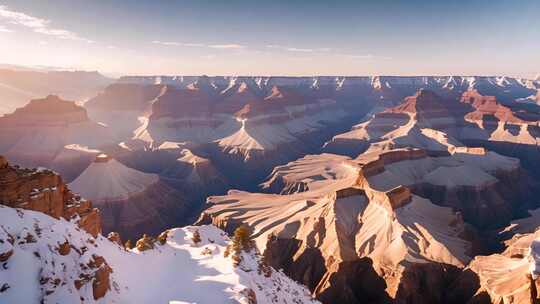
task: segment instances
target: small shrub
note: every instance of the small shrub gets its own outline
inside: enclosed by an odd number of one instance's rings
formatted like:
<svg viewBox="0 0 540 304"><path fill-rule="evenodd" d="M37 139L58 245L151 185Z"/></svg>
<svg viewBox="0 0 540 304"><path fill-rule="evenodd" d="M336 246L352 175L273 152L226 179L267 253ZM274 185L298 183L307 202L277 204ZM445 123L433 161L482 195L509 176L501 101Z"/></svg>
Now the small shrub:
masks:
<svg viewBox="0 0 540 304"><path fill-rule="evenodd" d="M194 244L196 245L202 241L201 238L200 234L198 229L196 229L193 233L192 238L191 238Z"/></svg>
<svg viewBox="0 0 540 304"><path fill-rule="evenodd" d="M165 245L167 241L168 234L168 230L167 230L163 232L157 237L157 241L158 241L160 245Z"/></svg>
<svg viewBox="0 0 540 304"><path fill-rule="evenodd" d="M154 241L151 237L146 234L144 234L142 238L137 241L136 246L136 247L140 252L152 249L154 248Z"/></svg>

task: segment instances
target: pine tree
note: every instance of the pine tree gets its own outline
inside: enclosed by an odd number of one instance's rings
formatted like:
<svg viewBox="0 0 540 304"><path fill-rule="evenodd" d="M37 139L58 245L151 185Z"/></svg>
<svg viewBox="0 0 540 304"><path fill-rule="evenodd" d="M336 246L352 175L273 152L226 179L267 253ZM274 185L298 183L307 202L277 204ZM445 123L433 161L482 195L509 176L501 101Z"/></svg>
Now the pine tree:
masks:
<svg viewBox="0 0 540 304"><path fill-rule="evenodd" d="M242 225L235 229L232 242L232 247L235 253L239 254L242 250L249 251L251 247L250 232L249 228L245 225Z"/></svg>
<svg viewBox="0 0 540 304"><path fill-rule="evenodd" d="M143 237L137 241L135 246L140 252L152 249L154 249L154 244L155 240L153 238L146 234L143 234Z"/></svg>

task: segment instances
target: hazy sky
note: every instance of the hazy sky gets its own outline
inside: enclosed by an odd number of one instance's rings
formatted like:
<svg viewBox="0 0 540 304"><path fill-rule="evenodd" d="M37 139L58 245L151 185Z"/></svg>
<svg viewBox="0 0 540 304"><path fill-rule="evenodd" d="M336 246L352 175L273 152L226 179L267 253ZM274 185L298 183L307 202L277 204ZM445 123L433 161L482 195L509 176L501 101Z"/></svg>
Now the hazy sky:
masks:
<svg viewBox="0 0 540 304"><path fill-rule="evenodd" d="M285 1L271 0L259 1L149 0L145 1L97 0L33 0L0 0L0 63L53 66L93 70L119 74L296 75L505 75L531 77L540 73L540 0L488 0L438 1L434 0L342 1Z"/></svg>

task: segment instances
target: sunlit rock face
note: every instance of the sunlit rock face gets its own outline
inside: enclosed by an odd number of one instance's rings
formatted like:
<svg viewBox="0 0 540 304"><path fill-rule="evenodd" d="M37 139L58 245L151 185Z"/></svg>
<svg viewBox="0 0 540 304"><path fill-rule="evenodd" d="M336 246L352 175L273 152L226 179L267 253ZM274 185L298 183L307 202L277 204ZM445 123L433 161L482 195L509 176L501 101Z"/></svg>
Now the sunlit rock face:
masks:
<svg viewBox="0 0 540 304"><path fill-rule="evenodd" d="M412 96L405 98L401 104L374 114L372 118L353 127L351 131L337 135L325 144L324 151L342 154L354 157L360 153L377 151L403 147L415 147L443 152L452 150L458 147L483 147L501 154L518 158L530 174L538 178L538 156L540 135L539 128L540 117L536 111L522 107L517 103L510 105L503 104L494 97L481 95L477 90L467 91L455 98L446 98L426 90L421 90Z"/></svg>
<svg viewBox="0 0 540 304"><path fill-rule="evenodd" d="M522 235L518 234L506 243L508 247L501 253L484 256L477 256L467 267L454 283L448 291L447 303L538 303L540 299L538 292L540 285L538 277L538 265L539 235L538 231L536 232Z"/></svg>
<svg viewBox="0 0 540 304"><path fill-rule="evenodd" d="M32 100L29 104L22 108L17 109L14 113L0 117L0 152L6 155L12 162L30 167L37 166L52 167L55 162L61 166L59 157L65 146L74 145L89 147L97 147L112 143L113 139L109 134L107 128L90 120L85 109L70 101L66 101L54 95L50 95L45 98Z"/></svg>
<svg viewBox="0 0 540 304"><path fill-rule="evenodd" d="M364 154L355 159L329 154L307 157L277 168L263 187L278 194L251 193L233 190L225 196L215 196L208 199L209 207L200 218L200 223L213 223L229 231L242 223L247 224L253 229L255 241L271 265L282 268L292 277L310 287L324 303L341 302L360 303L367 297L376 302L395 301L414 301L418 303L439 303L447 285L457 277L473 256L483 249L474 229L469 223L479 226L500 225L508 224L514 208L519 208L520 201L506 200L498 189L503 187L500 177L520 169L518 160L482 150L461 149L445 154L416 149L399 149ZM491 206L484 206L488 200Z"/></svg>
<svg viewBox="0 0 540 304"><path fill-rule="evenodd" d="M92 207L92 203L84 198L71 192L58 174L46 169L24 169L9 164L6 158L0 155L0 204L14 208L20 208L42 212L57 219L62 218L68 220L75 220L78 225L89 233L95 236L102 231L101 221L98 210Z"/></svg>
<svg viewBox="0 0 540 304"><path fill-rule="evenodd" d="M137 133L137 139L147 142L156 147L166 142L189 142L199 145L210 156L217 166L227 171L240 173L234 179L242 183L254 178L259 181L277 164L286 162L317 148L321 144L321 140L331 135L347 115L333 100L309 98L293 89L274 86L268 93L243 81L219 92L205 82L199 81L184 88L168 86L165 92L157 98L152 107L152 113L146 126ZM230 170L241 165L245 170Z"/></svg>
<svg viewBox="0 0 540 304"><path fill-rule="evenodd" d="M133 137L136 131L144 122L144 118L147 118L151 113L152 104L157 97L166 89L161 85L145 85L123 84L117 83L109 86L104 90L84 104L92 120L102 123L108 126L111 132L119 142Z"/></svg>
<svg viewBox="0 0 540 304"><path fill-rule="evenodd" d="M409 95L411 108L404 107L378 114L381 131L377 132L375 127L367 133L373 139L386 130L384 119L391 125L406 125L416 141L422 141L425 148L433 148L440 143L431 143L423 133L439 131L458 139L464 115L472 107L459 103L456 107L446 101L459 99L464 92L475 90L481 94L494 93L501 101L508 102L537 94L538 84L529 80L500 77L464 77L458 76L436 77L276 77L140 76L121 77L117 82L87 104L91 117L108 125L122 141L136 140L155 148L166 142L189 142L200 146L199 151L209 156L218 168L232 173L233 182L247 188L247 180L262 181L274 167L310 153L318 153L322 143L349 128L368 112L376 113L397 105ZM333 139L325 148L325 152L340 153L353 157L370 147L365 142L357 139L355 134L344 134ZM483 132L473 131L471 137L482 137ZM410 116L416 116L415 124L410 123ZM246 169L235 174L239 165ZM360 125L353 129L362 133ZM413 96L420 90L420 95Z"/></svg>

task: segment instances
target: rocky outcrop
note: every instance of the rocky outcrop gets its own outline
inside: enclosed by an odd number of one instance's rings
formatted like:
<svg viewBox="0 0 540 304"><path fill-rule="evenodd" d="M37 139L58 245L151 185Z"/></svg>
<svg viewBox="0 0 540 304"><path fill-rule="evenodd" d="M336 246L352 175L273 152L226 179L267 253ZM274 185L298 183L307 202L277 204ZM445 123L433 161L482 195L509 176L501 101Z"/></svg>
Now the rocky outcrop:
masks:
<svg viewBox="0 0 540 304"><path fill-rule="evenodd" d="M525 210L531 203L524 194L533 191L534 187L529 176L524 172L520 165L519 160L499 155L493 152L488 152L483 149L457 148L452 150L452 154L443 154L420 150L394 150L387 152L383 152L374 157L369 154L362 155L356 159L363 164L358 184L367 185L379 191L397 191L396 187L404 185L417 195L428 198L435 204L451 207L455 210L460 211L465 221L481 229L500 227L509 223L511 219Z"/></svg>
<svg viewBox="0 0 540 304"><path fill-rule="evenodd" d="M385 201L388 194L399 193L400 185L404 185L413 193L430 199L434 203L460 211L466 222L482 229L500 227L509 223L511 219L522 215L526 209L536 206L529 198L527 193L534 192L535 183L522 168L518 160L502 156L481 148L454 147L447 154L436 151L401 149L362 155L350 162L346 157L329 154L307 157L276 168L270 179L262 185L265 190L276 193L287 194L317 189L334 182L354 176L357 183L368 189L368 194Z"/></svg>
<svg viewBox="0 0 540 304"><path fill-rule="evenodd" d="M407 98L399 105L376 114L369 120L353 127L351 131L338 135L325 144L325 151L342 154L354 157L363 152L369 153L400 148L412 147L441 152L450 152L457 147L483 147L503 155L519 158L530 176L538 178L540 158L538 159L540 131L540 116L531 108L521 106L519 102L502 103L498 97L482 95L482 90L470 89L456 95L442 97L427 90L422 90Z"/></svg>
<svg viewBox="0 0 540 304"><path fill-rule="evenodd" d="M540 297L537 290L540 285L537 272L538 254L538 232L524 235L517 235L509 242L508 246L504 252L487 256L479 256L474 259L447 291L446 303L483 303L487 304L496 303L540 303Z"/></svg>
<svg viewBox="0 0 540 304"><path fill-rule="evenodd" d="M101 219L98 210L92 207L91 202L72 193L64 183L61 177L53 172L45 169L24 169L14 166L10 166L5 158L0 155L0 203L9 207L27 209L42 212L55 218L63 218L67 220L73 220L77 222L79 226L94 236L97 236L101 231Z"/></svg>
<svg viewBox="0 0 540 304"><path fill-rule="evenodd" d="M0 303L166 303L183 298L195 303L224 303L233 301L239 303L281 303L316 304L308 290L262 262L255 251L248 252L241 250L237 265L231 256L224 256L230 241L224 232L212 226L175 228L163 233L156 239L146 236L137 247L144 250L125 248L101 236L94 238L72 223L55 219L42 213L0 206L0 257L2 265L0 279ZM172 286L162 283L173 281L179 283ZM194 245L195 235L200 237ZM217 274L219 281L214 280Z"/></svg>
<svg viewBox="0 0 540 304"><path fill-rule="evenodd" d="M74 227L73 223L61 222L38 212L12 209L1 205L2 221L0 225L0 258L4 257L3 261L3 269L8 275L3 277L2 284L10 287L0 292L0 301L8 303L15 302L56 302L89 301L102 299L112 290L113 282L111 276L113 270L102 256L92 253L97 239L77 228L78 234L56 231L61 224L50 224L55 222ZM26 276L34 265L39 265L35 272L36 276L29 275L24 281L9 279L15 276ZM20 285L21 283L34 285L35 291ZM9 256L3 252L9 246ZM66 294L65 287L69 288L70 292Z"/></svg>
<svg viewBox="0 0 540 304"><path fill-rule="evenodd" d="M261 186L263 190L273 193L288 194L303 192L323 187L337 180L350 177L356 178L357 174L357 167L354 166L349 157L332 154L323 153L318 155L308 155L295 161L274 168L269 178Z"/></svg>
<svg viewBox="0 0 540 304"><path fill-rule="evenodd" d="M209 207L200 218L200 223L213 223L230 232L240 224L251 225L258 248L264 253L270 265L283 268L294 279L310 287L323 302L360 303L368 299L375 302L445 303L445 289L453 283L473 256L486 250L486 246L473 226L483 229L507 225L525 205L522 193L528 193L529 178L521 171L519 160L499 155L481 148L460 147L451 147L447 152L412 149L399 149L362 154L354 159L328 154L310 156L276 169L268 184L278 189L298 189L277 195L230 191L227 196L209 198ZM346 167L348 174L338 173Z"/></svg>
<svg viewBox="0 0 540 304"><path fill-rule="evenodd" d="M367 154L354 160L341 160L357 173L333 179L325 184L309 179L318 176L322 179L325 166L340 166L339 162L326 161L312 162L310 168L310 157L297 162L305 166L298 175L290 173L289 178L305 179L306 190L285 195L247 193L233 190L226 196L209 198L210 207L203 213L200 223L212 222L230 232L241 223L249 225L253 229L255 242L271 266L282 268L294 279L310 287L319 298L328 303L361 303L367 299L377 303L390 302L439 303L444 300L443 290L459 275L460 271L477 251L477 237L473 229L463 222L461 215L446 208L437 206L411 192L409 178L429 174L413 171L417 168L442 167L453 168L452 161L459 161L450 155L439 157L428 156L428 152L416 149L402 149L376 154ZM410 177L391 176L396 169ZM431 165L421 164L428 159Z"/></svg>

